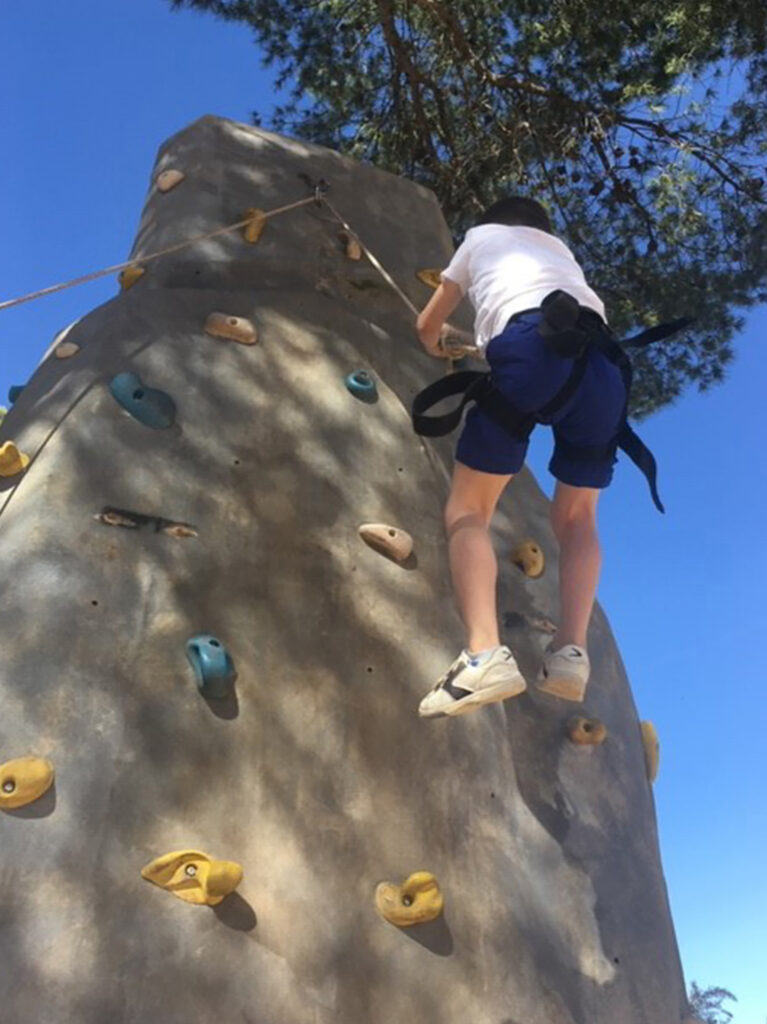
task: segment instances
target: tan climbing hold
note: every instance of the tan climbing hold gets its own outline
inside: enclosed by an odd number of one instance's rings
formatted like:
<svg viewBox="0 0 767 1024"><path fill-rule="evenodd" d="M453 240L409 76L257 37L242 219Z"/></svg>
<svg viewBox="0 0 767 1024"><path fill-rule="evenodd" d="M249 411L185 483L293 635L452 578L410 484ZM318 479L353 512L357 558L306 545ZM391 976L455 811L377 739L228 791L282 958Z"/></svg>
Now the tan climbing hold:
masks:
<svg viewBox="0 0 767 1024"><path fill-rule="evenodd" d="M572 716L567 723L567 733L570 740L574 743L580 745L598 745L605 741L607 730L603 722L596 718L589 718L582 716Z"/></svg>
<svg viewBox="0 0 767 1024"><path fill-rule="evenodd" d="M171 169L161 172L156 179L156 184L159 191L165 193L169 191L181 182L185 177L184 173L175 169Z"/></svg>
<svg viewBox="0 0 767 1024"><path fill-rule="evenodd" d="M424 871L413 873L402 885L385 882L380 883L376 888L375 899L376 909L386 921L401 927L405 927L434 920L443 912L444 900L436 879L431 873Z"/></svg>
<svg viewBox="0 0 767 1024"><path fill-rule="evenodd" d="M19 450L14 441L8 441L0 445L0 477L12 477L21 473L27 468L30 462L29 456Z"/></svg>
<svg viewBox="0 0 767 1024"><path fill-rule="evenodd" d="M198 533L196 529L184 523L171 523L163 527L163 532L169 535L180 539L197 537Z"/></svg>
<svg viewBox="0 0 767 1024"><path fill-rule="evenodd" d="M243 877L243 868L235 862L217 860L200 851L192 850L172 851L157 858L141 869L142 878L170 892L180 899L193 904L215 906L236 889Z"/></svg>
<svg viewBox="0 0 767 1024"><path fill-rule="evenodd" d="M250 345L257 343L257 332L251 321L245 318L233 316L222 313L211 313L208 317L205 324L205 331L212 336L236 341L241 344Z"/></svg>
<svg viewBox="0 0 767 1024"><path fill-rule="evenodd" d="M355 261L361 260L363 252L360 242L348 230L343 230L338 233L339 239L345 244L345 254L348 259Z"/></svg>
<svg viewBox="0 0 767 1024"><path fill-rule="evenodd" d="M543 552L539 544L534 540L528 538L519 544L512 553L510 560L530 578L538 578L542 576L545 568L545 561Z"/></svg>
<svg viewBox="0 0 767 1024"><path fill-rule="evenodd" d="M52 785L54 778L54 769L52 764L44 758L33 756L22 756L0 765L0 809L15 809L33 802L41 797Z"/></svg>
<svg viewBox="0 0 767 1024"><path fill-rule="evenodd" d="M246 240L250 243L256 243L263 232L266 222L266 216L264 211L256 208L250 208L245 212L245 216L250 218L249 222L244 226L243 233Z"/></svg>
<svg viewBox="0 0 767 1024"><path fill-rule="evenodd" d="M121 286L122 290L127 290L133 286L146 272L144 268L137 266L132 266L126 268L119 273L118 280Z"/></svg>
<svg viewBox="0 0 767 1024"><path fill-rule="evenodd" d="M80 351L80 346L73 342L63 342L58 345L54 351L57 358L64 359L72 357Z"/></svg>
<svg viewBox="0 0 767 1024"><path fill-rule="evenodd" d="M434 268L417 270L416 277L423 283L434 289L436 289L441 283L441 270Z"/></svg>
<svg viewBox="0 0 767 1024"><path fill-rule="evenodd" d="M659 740L657 732L653 723L649 721L644 721L640 723L647 777L650 782L654 782L657 777L659 766Z"/></svg>
<svg viewBox="0 0 767 1024"><path fill-rule="evenodd" d="M380 553L386 554L398 562L403 562L410 556L413 550L413 539L407 532L386 524L367 523L360 526L358 531L362 540L372 548Z"/></svg>

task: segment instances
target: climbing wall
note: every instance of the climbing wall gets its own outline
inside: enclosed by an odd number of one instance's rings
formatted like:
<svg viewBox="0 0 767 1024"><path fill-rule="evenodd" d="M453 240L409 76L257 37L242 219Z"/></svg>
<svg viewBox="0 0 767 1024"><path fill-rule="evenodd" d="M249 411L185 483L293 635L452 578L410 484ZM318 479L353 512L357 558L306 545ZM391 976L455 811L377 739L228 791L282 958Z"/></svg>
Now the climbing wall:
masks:
<svg viewBox="0 0 767 1024"><path fill-rule="evenodd" d="M208 115L160 147L131 259L113 298L59 335L3 422L0 439L0 1016L4 1024L182 1024L190 1021L264 1024L677 1024L687 1015L684 988L660 863L650 776L657 770L657 739L649 722L641 726L606 617L596 608L589 637L593 674L584 706L532 692L457 719L419 720L417 703L461 648L462 632L451 597L441 517L451 465L451 441L423 442L411 430L412 395L446 369L415 341L412 313L360 247L366 245L417 307L431 294L417 272L446 265L453 246L434 196L416 185L322 149ZM503 502L494 533L501 566L499 595L504 634L531 682L556 617L556 550L544 496L525 470ZM250 223L141 265L141 257L247 218ZM265 219L266 213L308 198L311 202Z"/></svg>

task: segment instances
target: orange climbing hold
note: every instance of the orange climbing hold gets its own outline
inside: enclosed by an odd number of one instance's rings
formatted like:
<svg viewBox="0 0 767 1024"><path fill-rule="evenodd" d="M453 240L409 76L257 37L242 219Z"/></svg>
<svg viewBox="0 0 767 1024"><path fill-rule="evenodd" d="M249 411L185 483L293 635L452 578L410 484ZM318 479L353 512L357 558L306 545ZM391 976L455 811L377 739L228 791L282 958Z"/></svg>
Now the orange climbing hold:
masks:
<svg viewBox="0 0 767 1024"><path fill-rule="evenodd" d="M338 238L345 244L345 254L348 259L355 261L361 260L363 253L362 248L358 240L348 230L343 230L338 233Z"/></svg>
<svg viewBox="0 0 767 1024"><path fill-rule="evenodd" d="M375 895L375 904L378 911L385 920L400 927L405 927L434 920L442 913L444 902L443 896L434 875L424 870L413 874L401 885L385 882L380 883L377 887Z"/></svg>
<svg viewBox="0 0 767 1024"><path fill-rule="evenodd" d="M540 578L543 574L545 567L545 561L543 552L539 544L532 539L526 539L515 548L511 556L511 561L530 578Z"/></svg>
<svg viewBox="0 0 767 1024"><path fill-rule="evenodd" d="M399 562L405 562L413 551L413 539L407 532L385 524L368 523L360 526L358 531L361 539L373 549L388 556Z"/></svg>
<svg viewBox="0 0 767 1024"><path fill-rule="evenodd" d="M657 732L654 725L651 721L642 721L640 725L645 761L647 777L650 782L654 782L657 777L659 766L659 740Z"/></svg>
<svg viewBox="0 0 767 1024"><path fill-rule="evenodd" d="M249 222L244 226L243 233L247 242L254 244L259 240L266 224L266 216L264 211L256 208L250 208L246 211L245 216L250 218Z"/></svg>
<svg viewBox="0 0 767 1024"><path fill-rule="evenodd" d="M441 274L440 269L432 268L418 270L416 273L416 277L423 283L434 289L436 289L441 283Z"/></svg>
<svg viewBox="0 0 767 1024"><path fill-rule="evenodd" d="M182 181L185 177L184 173L175 169L170 169L160 173L156 179L157 188L160 192L165 193L169 191Z"/></svg>
<svg viewBox="0 0 767 1024"><path fill-rule="evenodd" d="M15 809L26 805L40 798L54 782L54 767L48 760L35 756L22 756L0 765L0 809Z"/></svg>
<svg viewBox="0 0 767 1024"><path fill-rule="evenodd" d="M235 341L241 344L250 345L257 343L257 332L251 321L242 317L233 316L222 313L211 313L208 317L205 324L205 332L212 336Z"/></svg>
<svg viewBox="0 0 767 1024"><path fill-rule="evenodd" d="M572 716L567 723L567 733L570 740L577 745L600 745L605 739L607 735L607 729L603 722L596 718L589 718L582 716Z"/></svg>
<svg viewBox="0 0 767 1024"><path fill-rule="evenodd" d="M146 272L144 268L137 266L132 266L126 268L119 273L118 280L121 286L122 290L127 290L133 286Z"/></svg>
<svg viewBox="0 0 767 1024"><path fill-rule="evenodd" d="M213 859L202 851L191 850L172 851L155 859L141 870L142 878L168 891L178 898L192 904L214 906L218 904L238 886L243 876L243 869L238 863Z"/></svg>
<svg viewBox="0 0 767 1024"><path fill-rule="evenodd" d="M8 441L0 446L0 477L4 477L9 478L19 474L27 468L30 462L29 456L19 450L14 441Z"/></svg>

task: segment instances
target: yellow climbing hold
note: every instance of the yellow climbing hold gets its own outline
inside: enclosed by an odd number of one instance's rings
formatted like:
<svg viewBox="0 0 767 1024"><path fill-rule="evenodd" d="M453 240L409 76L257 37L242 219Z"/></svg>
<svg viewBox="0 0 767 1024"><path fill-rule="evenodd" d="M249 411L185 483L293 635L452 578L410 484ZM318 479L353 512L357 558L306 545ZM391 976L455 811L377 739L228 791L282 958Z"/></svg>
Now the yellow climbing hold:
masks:
<svg viewBox="0 0 767 1024"><path fill-rule="evenodd" d="M171 852L157 858L141 869L142 878L167 890L180 899L193 904L213 906L218 904L239 885L243 875L243 868L235 862L217 860L200 851L185 850Z"/></svg>
<svg viewBox="0 0 767 1024"><path fill-rule="evenodd" d="M119 273L118 280L123 290L127 290L133 286L146 272L144 268L137 266L132 266L126 268Z"/></svg>
<svg viewBox="0 0 767 1024"><path fill-rule="evenodd" d="M363 253L361 245L357 238L353 236L348 230L343 230L338 233L338 237L345 245L345 254L350 260L357 261L361 260Z"/></svg>
<svg viewBox="0 0 767 1024"><path fill-rule="evenodd" d="M543 552L539 544L531 539L526 539L515 548L511 556L511 561L530 578L538 578L542 576L545 568L545 561Z"/></svg>
<svg viewBox="0 0 767 1024"><path fill-rule="evenodd" d="M416 277L423 283L435 289L441 284L441 270L433 268L417 270Z"/></svg>
<svg viewBox="0 0 767 1024"><path fill-rule="evenodd" d="M219 313L211 313L208 317L205 324L205 331L212 336L236 341L241 344L251 345L257 342L257 332L251 321L245 318Z"/></svg>
<svg viewBox="0 0 767 1024"><path fill-rule="evenodd" d="M80 350L80 346L73 342L65 342L67 341L61 343L56 347L55 352L56 357L60 359L64 359L72 357Z"/></svg>
<svg viewBox="0 0 767 1024"><path fill-rule="evenodd" d="M582 716L572 716L567 723L567 734L572 742L579 745L598 745L605 741L607 730L603 722L596 718L589 718Z"/></svg>
<svg viewBox="0 0 767 1024"><path fill-rule="evenodd" d="M29 456L19 450L13 441L8 441L0 446L0 477L12 477L24 471L28 466L30 462Z"/></svg>
<svg viewBox="0 0 767 1024"><path fill-rule="evenodd" d="M377 887L375 895L375 904L378 911L385 920L401 927L432 921L442 913L444 900L436 879L431 873L424 871L413 873L402 885L385 882L380 883Z"/></svg>
<svg viewBox="0 0 767 1024"><path fill-rule="evenodd" d="M245 216L250 218L249 222L245 225L243 231L245 239L250 243L256 243L259 239L264 229L266 222L265 212L256 208L250 208L246 211Z"/></svg>
<svg viewBox="0 0 767 1024"><path fill-rule="evenodd" d="M395 527L384 524L367 523L360 526L358 531L361 539L373 549L392 558L398 562L404 562L411 554L413 550L413 539L408 533Z"/></svg>
<svg viewBox="0 0 767 1024"><path fill-rule="evenodd" d="M184 173L175 169L170 169L160 173L156 179L157 188L160 192L165 193L169 191L182 181L185 177Z"/></svg>
<svg viewBox="0 0 767 1024"><path fill-rule="evenodd" d="M650 782L654 782L657 776L659 768L659 740L657 732L652 722L648 721L644 721L640 723L646 768L647 777Z"/></svg>
<svg viewBox="0 0 767 1024"><path fill-rule="evenodd" d="M54 779L54 769L52 764L44 758L33 756L22 756L0 765L0 809L15 809L26 805L38 799L50 788Z"/></svg>

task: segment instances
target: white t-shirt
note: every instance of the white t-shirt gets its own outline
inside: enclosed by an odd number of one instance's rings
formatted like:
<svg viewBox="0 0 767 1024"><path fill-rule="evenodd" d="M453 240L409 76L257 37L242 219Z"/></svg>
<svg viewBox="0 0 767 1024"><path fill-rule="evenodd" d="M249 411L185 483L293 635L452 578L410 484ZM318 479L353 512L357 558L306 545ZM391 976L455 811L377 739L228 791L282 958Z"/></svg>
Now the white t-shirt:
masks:
<svg viewBox="0 0 767 1024"><path fill-rule="evenodd" d="M476 312L474 329L478 348L483 351L490 340L502 331L510 317L515 313L540 307L542 300L553 290L562 289L575 297L581 305L593 310L605 319L604 305L594 291L587 285L583 271L566 245L558 238L536 228L487 224L470 229L441 276L459 285L469 298Z"/></svg>

